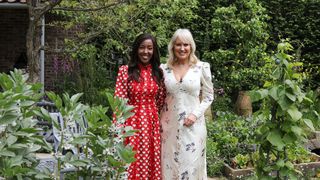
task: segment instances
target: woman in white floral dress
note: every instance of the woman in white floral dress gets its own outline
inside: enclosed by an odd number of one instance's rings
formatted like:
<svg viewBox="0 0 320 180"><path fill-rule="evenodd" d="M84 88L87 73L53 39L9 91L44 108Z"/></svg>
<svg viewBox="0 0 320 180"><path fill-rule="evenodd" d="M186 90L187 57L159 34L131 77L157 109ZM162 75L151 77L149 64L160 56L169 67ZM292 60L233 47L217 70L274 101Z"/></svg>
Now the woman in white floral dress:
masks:
<svg viewBox="0 0 320 180"><path fill-rule="evenodd" d="M169 56L167 64L162 64L161 67L163 69L167 94L164 107L163 107L160 120L162 128L161 139L162 137L161 158L162 180L207 180L206 163L206 127L204 115L205 110L210 106L213 100L213 87L209 62L201 62L195 55L195 44L191 32L187 29L178 29L174 34L168 46ZM202 97L200 101L200 91Z"/></svg>

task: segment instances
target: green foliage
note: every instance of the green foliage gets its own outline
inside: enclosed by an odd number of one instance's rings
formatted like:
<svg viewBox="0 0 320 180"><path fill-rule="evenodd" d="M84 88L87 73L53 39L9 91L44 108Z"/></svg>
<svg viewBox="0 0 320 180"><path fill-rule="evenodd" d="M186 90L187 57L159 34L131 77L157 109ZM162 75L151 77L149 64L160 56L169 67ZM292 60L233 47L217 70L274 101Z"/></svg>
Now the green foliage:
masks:
<svg viewBox="0 0 320 180"><path fill-rule="evenodd" d="M77 6L73 6L73 4L68 1L63 1L60 6L56 8L55 14L62 14L70 17L69 21L64 21L66 27L71 27L80 24L86 25L88 31L80 34L79 35L80 38L94 40L89 43L98 45L102 48L104 52L108 52L109 59L111 57L111 53L119 53L127 59L131 46L131 44L137 35L143 32L148 32L154 34L157 38L160 47L167 46L167 40L171 37L171 33L184 24L190 24L195 17L192 9L196 8L197 2L196 0L191 0L185 1L181 0L173 1L164 0L155 2L146 0L139 0L126 3L119 1L110 2L102 1L85 1L77 2ZM66 7L70 9L77 7L80 11L69 11L59 10L59 7ZM84 9L93 9L98 7L107 7L98 10L86 11ZM71 47L77 47L79 43L71 43ZM77 55L82 52L76 51ZM107 6L113 3L113 6ZM172 19L176 19L173 22Z"/></svg>
<svg viewBox="0 0 320 180"><path fill-rule="evenodd" d="M287 157L288 149L294 146L298 146L306 140L307 132L314 130L314 126L311 120L307 117L305 112L312 110L310 108L313 103L306 95L301 88L301 83L304 77L301 73L297 72L302 65L299 61L294 61L293 56L287 54L288 51L292 51L292 47L288 42L284 41L278 45L278 52L273 56L274 60L274 70L271 76L272 80L265 83L265 88L251 92L252 101L261 101L262 105L259 111L254 114L254 118L263 120L265 123L259 127L257 139L256 141L259 145L259 157L256 168L257 174L259 178L268 178L271 171L276 171L276 178L293 178L297 176L296 172L291 161ZM270 159L271 156L276 156L275 160Z"/></svg>
<svg viewBox="0 0 320 180"><path fill-rule="evenodd" d="M280 38L289 38L291 41L291 43L296 51L295 53L297 58L304 63L304 72L308 73L309 77L304 83L312 89L316 89L319 85L319 72L320 68L319 63L320 56L319 52L320 40L319 20L318 16L320 1L316 0L298 0L294 1L286 0L260 0L266 9L268 14L271 18L268 22L268 27L270 34L270 40L268 43L272 48L278 44Z"/></svg>
<svg viewBox="0 0 320 180"><path fill-rule="evenodd" d="M134 153L131 146L124 146L124 138L132 136L135 131L130 127L122 125L126 119L133 115L131 111L133 107L126 104L126 100L117 98L108 93L104 93L105 99L109 101L110 106L114 112L118 123L111 123L110 119L107 115L108 108L100 106L91 107L82 104L79 101L81 94L76 94L70 97L66 92L62 97L54 93L50 92L47 94L51 101L53 101L63 118L64 126L65 127L69 124L75 124L77 121L84 130L85 128L82 120L82 116L85 116L89 124L89 128L85 130L82 134L75 134L70 132L68 128L63 128L57 126L59 137L61 137L60 142L55 158L59 162L55 174L57 177L60 173L61 169L71 165L77 168L76 176L81 176L95 179L95 177L103 177L107 179L119 179L126 171L125 167L130 163L134 161ZM62 155L63 150L73 149L71 148L77 148L77 153L73 154L69 151L66 155ZM79 150L83 148L83 153ZM73 176L76 174L72 174L68 176Z"/></svg>
<svg viewBox="0 0 320 180"><path fill-rule="evenodd" d="M208 122L207 125L208 138L207 141L207 157L208 175L210 176L219 175L223 172L222 163L223 161L230 165L232 164L232 159L239 154L248 154L254 151L254 144L255 130L260 123L250 118L241 117L229 112L217 112L217 118L212 122ZM214 167L214 169L210 169L210 167Z"/></svg>
<svg viewBox="0 0 320 180"><path fill-rule="evenodd" d="M215 94L216 94L214 101L214 102L211 106L212 112L214 112L214 113L219 111L224 112L228 112L233 110L233 107L231 105L231 101L230 97L224 94L224 91L223 94L219 94L218 90L215 90Z"/></svg>
<svg viewBox="0 0 320 180"><path fill-rule="evenodd" d="M105 100L109 102L111 109L115 111L115 117L118 123L112 123L107 112L108 108L101 106L90 107L79 102L82 94L80 93L71 96L66 93L60 96L48 91L47 95L54 104L63 117L63 127L77 123L82 127L83 133L71 133L68 128L61 128L56 119L52 118L47 110L36 106L43 94L39 93L42 85L36 84L31 84L26 83L27 77L20 71L16 70L9 75L4 74L0 74L0 83L2 90L0 94L0 176L9 179L42 179L59 178L61 169L72 166L78 170L74 173L71 173L67 176L78 177L80 176L92 179L99 177L106 179L120 179L122 174L126 172L126 166L135 160L132 147L123 145L124 138L131 136L135 131L130 127L122 125L126 119L133 115L131 111L133 107L127 105L126 100L113 97L110 93L104 93ZM37 117L52 122L57 129L57 133L60 138L60 143L58 149L54 154L55 160L58 160L53 173L46 169L38 169L37 166L39 162L35 155L37 151L44 148L49 152L53 151L52 145L47 144L42 136L36 134L42 130L36 126L37 122ZM90 126L87 130L82 119L84 116L87 120ZM73 148L77 149L75 155L68 151L63 155L63 151L72 149Z"/></svg>
<svg viewBox="0 0 320 180"><path fill-rule="evenodd" d="M234 157L233 161L234 159L234 163L238 166L238 168L242 169L247 168L250 161L250 156L248 154L244 155L240 154L238 154Z"/></svg>
<svg viewBox="0 0 320 180"><path fill-rule="evenodd" d="M76 1L62 1L60 5L56 7L54 13L69 18L63 18L63 21L53 23L54 25L61 26L68 28L81 25L84 27L82 32L79 32L77 39L66 39L66 52L70 52L78 67L65 79L59 78L56 80L57 90L66 91L71 94L79 92L83 92L83 101L92 104L101 104L106 105L106 102L101 102L102 98L102 93L108 86L112 92L113 90L116 75L119 65L127 62L132 43L136 36L144 32L150 33L156 36L163 57L165 57L168 40L177 28L184 27L193 22L196 16L192 10L197 6L197 1L193 0L187 0L170 1L164 0L158 2L143 0L137 1ZM77 9L77 11L72 10Z"/></svg>
<svg viewBox="0 0 320 180"><path fill-rule="evenodd" d="M209 177L211 177L223 175L224 162L223 159L220 158L219 155L218 143L213 141L210 139L207 140L206 149L206 156L207 164L207 173ZM208 129L210 126L210 128L214 127L212 125L208 125ZM210 130L211 132L211 129Z"/></svg>
<svg viewBox="0 0 320 180"><path fill-rule="evenodd" d="M42 136L36 134L41 130L36 127L37 120L35 117L40 111L35 105L43 95L39 93L41 88L41 84L36 84L30 85L26 83L27 76L22 74L22 71L14 69L14 72L10 72L10 75L4 74L0 74L0 85L2 89L0 92L0 177L7 179L20 179L24 178L39 179L48 178L49 176L35 168L39 163L35 155L36 151L42 148L51 149L51 148L44 140Z"/></svg>
<svg viewBox="0 0 320 180"><path fill-rule="evenodd" d="M312 101L313 103L308 105L308 106L302 108L301 112L303 113L306 118L311 120L313 124L315 129L318 130L320 129L320 124L318 121L320 118L320 90L319 88L315 90L308 90L306 94L306 97Z"/></svg>
<svg viewBox="0 0 320 180"><path fill-rule="evenodd" d="M211 42L204 53L204 59L205 59L215 65L212 68L217 81L217 86L225 89L227 93L238 90L247 90L252 89L261 85L265 79L265 75L269 70L264 68L266 52L265 54L267 40L269 36L266 30L267 25L266 21L268 17L265 14L265 9L258 3L254 0L247 1L239 0L233 2L229 2L222 1L216 4L214 9L211 9L210 21L206 20L210 25L207 29L206 38L212 38Z"/></svg>

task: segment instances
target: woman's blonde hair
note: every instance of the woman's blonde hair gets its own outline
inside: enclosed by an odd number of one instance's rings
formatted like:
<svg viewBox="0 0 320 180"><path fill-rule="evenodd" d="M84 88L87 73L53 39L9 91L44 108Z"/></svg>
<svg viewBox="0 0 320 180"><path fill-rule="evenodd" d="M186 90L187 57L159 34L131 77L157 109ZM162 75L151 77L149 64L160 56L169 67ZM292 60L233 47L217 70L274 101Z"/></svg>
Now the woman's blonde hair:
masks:
<svg viewBox="0 0 320 180"><path fill-rule="evenodd" d="M191 50L189 58L189 62L191 65L195 65L199 60L197 56L195 55L196 47L193 37L191 33L188 29L177 29L173 35L171 39L169 45L168 43L168 48L169 56L167 61L167 65L172 68L173 65L177 62L173 50L174 45L177 38L179 38L183 43L187 43L191 45Z"/></svg>

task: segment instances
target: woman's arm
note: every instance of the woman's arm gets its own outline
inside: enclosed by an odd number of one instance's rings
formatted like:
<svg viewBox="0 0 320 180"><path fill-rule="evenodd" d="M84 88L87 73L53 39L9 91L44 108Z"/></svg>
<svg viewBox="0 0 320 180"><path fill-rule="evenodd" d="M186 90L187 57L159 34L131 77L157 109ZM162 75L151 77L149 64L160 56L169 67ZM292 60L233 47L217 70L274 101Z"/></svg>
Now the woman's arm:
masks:
<svg viewBox="0 0 320 180"><path fill-rule="evenodd" d="M212 77L210 68L210 64L206 62L203 62L202 69L201 84L202 82L201 90L202 96L202 100L200 104L192 113L192 114L196 116L197 119L201 117L205 112L207 108L209 108L214 99L214 92L213 88Z"/></svg>

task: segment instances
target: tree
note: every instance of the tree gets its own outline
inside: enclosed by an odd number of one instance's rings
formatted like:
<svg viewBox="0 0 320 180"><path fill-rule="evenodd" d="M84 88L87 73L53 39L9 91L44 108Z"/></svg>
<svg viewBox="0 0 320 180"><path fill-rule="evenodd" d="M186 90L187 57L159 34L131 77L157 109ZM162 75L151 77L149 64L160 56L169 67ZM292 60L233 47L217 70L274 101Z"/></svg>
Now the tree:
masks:
<svg viewBox="0 0 320 180"><path fill-rule="evenodd" d="M38 82L39 80L39 71L40 73L39 64L39 52L40 48L44 48L39 46L39 26L41 18L46 13L52 9L54 7L61 3L62 0L56 0L46 1L46 2L31 0L33 1L27 1L29 16L28 30L27 31L26 44L28 61L29 81L32 82Z"/></svg>
<svg viewBox="0 0 320 180"><path fill-rule="evenodd" d="M320 69L319 60L320 56L319 52L320 40L320 33L319 29L320 21L318 17L319 9L320 5L320 1L316 0L299 0L295 1L285 0L260 0L263 5L267 10L268 16L272 17L268 21L268 30L270 33L270 41L267 43L273 47L277 45L281 38L289 38L291 43L296 50L297 58L304 62L304 66L303 71L307 73L309 77L305 84L312 89L315 89L320 86L319 82L320 74Z"/></svg>
<svg viewBox="0 0 320 180"><path fill-rule="evenodd" d="M267 70L265 67L265 62L267 42L269 35L266 28L267 26L266 20L268 19L265 10L258 1L254 0L247 1L241 0L230 1L222 0L213 2L205 0L201 0L198 11L198 23L194 26L200 25L199 29L205 30L200 32L196 35L200 37L203 55L202 58L212 64L212 71L215 76L215 83L216 87L224 88L226 93L232 96L234 100L237 95L239 90L249 90L261 86L266 78ZM202 11L203 7L209 7L209 9Z"/></svg>
<svg viewBox="0 0 320 180"><path fill-rule="evenodd" d="M55 8L61 5L64 7L58 7L63 11L96 11L125 2L126 1L116 1L100 0L92 1L60 0L47 0L43 1L31 0L27 2L29 16L29 20L26 41L27 53L29 69L29 82L35 82L39 81L39 74L40 70L39 65L39 51L46 47L40 47L40 29L39 29L41 18L46 14L50 12ZM67 15L67 13L64 14Z"/></svg>
<svg viewBox="0 0 320 180"><path fill-rule="evenodd" d="M79 38L75 40L70 39L66 39L68 48L64 49L80 64L80 68L76 75L70 75L72 80L67 83L68 87L61 88L69 93L84 92L83 98L90 103L99 103L99 92L108 87L114 87L115 76L120 62L119 59L123 59L124 63L128 60L129 54L132 43L136 36L144 32L150 33L157 37L158 44L159 44L163 61L167 53L167 45L174 31L178 28L187 27L188 29L196 17L192 10L196 7L197 1L191 0L187 1L181 0L175 1L165 0L157 2L146 0L141 0L137 1L131 1L97 11L80 11L68 10L62 7L67 2L62 2L59 7L54 8L54 13L60 16L68 17L64 21L56 22L56 25L61 25L66 29L82 23L85 27L84 31L78 34ZM81 9L85 9L78 3L71 5Z"/></svg>
<svg viewBox="0 0 320 180"><path fill-rule="evenodd" d="M296 179L297 171L292 162L289 161L288 154L288 150L294 147L300 146L302 147L307 138L307 133L314 130L314 121L316 126L319 121L319 116L316 109L313 109L314 103L301 88L303 78L305 78L303 74L298 71L303 64L296 59L291 55L287 53L293 50L293 47L286 41L279 43L277 53L272 56L274 71L270 75L271 81L266 82L263 89L251 91L251 96L253 101L260 101L262 104L261 108L255 113L254 118L260 119L264 122L258 129L257 141L259 152L259 157L256 168L259 179L269 179L272 172L276 172L276 179Z"/></svg>

